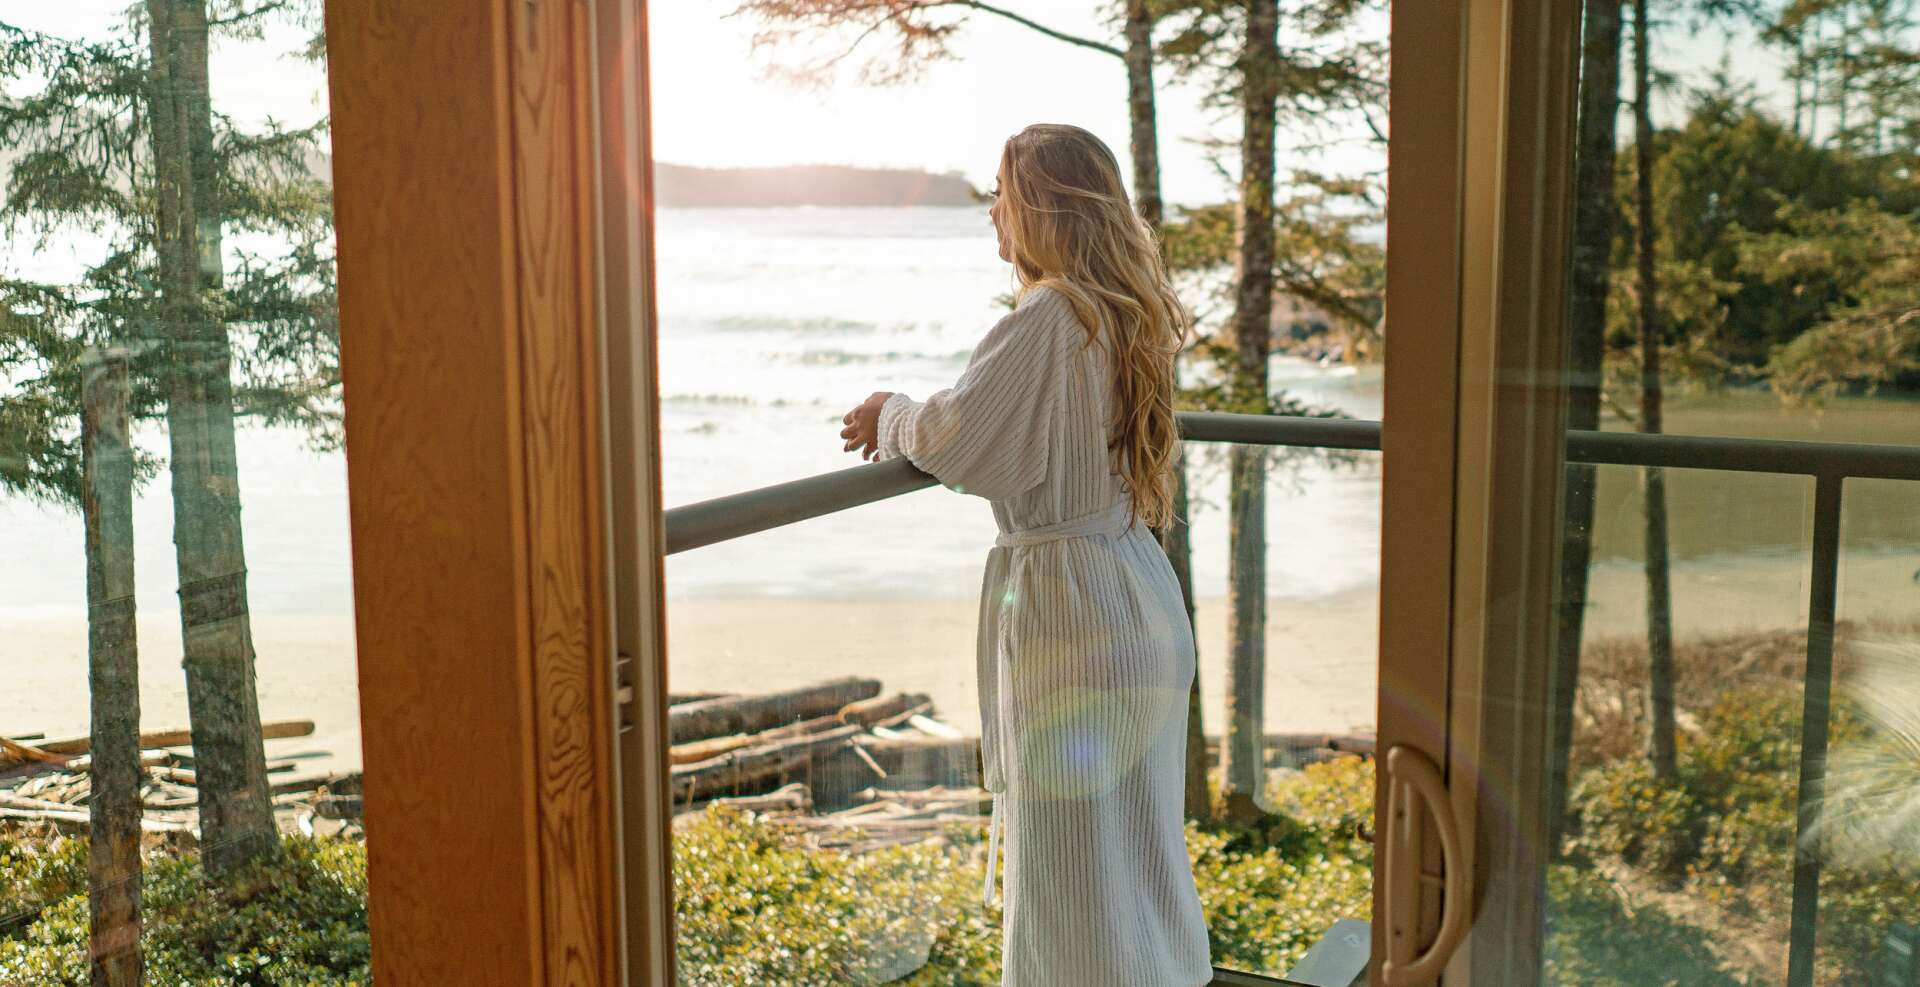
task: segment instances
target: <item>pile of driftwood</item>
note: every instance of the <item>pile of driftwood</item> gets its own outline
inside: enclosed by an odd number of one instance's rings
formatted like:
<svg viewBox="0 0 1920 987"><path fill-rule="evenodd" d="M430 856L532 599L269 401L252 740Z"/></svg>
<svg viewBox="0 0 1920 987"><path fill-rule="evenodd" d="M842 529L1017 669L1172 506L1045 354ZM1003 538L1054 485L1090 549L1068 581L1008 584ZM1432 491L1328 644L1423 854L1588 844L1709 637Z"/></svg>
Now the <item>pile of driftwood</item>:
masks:
<svg viewBox="0 0 1920 987"><path fill-rule="evenodd" d="M716 804L772 815L807 832L813 844L858 850L928 838L951 824L980 824L990 796L976 785L980 777L979 740L938 719L929 697L911 692L886 695L876 679L844 678L764 695L678 695L670 697L671 776L677 822Z"/></svg>
<svg viewBox="0 0 1920 987"><path fill-rule="evenodd" d="M884 692L878 679L848 677L766 694L677 694L670 697L671 783L677 822L716 804L767 814L804 833L811 844L857 851L936 837L951 825L984 825L991 803L981 779L979 739L941 720L927 695ZM90 738L47 741L33 735L0 738L0 821L37 823L83 832L88 820ZM267 768L273 800L283 827L311 833L358 833L361 813L360 775L301 773L302 762L328 756L319 750L277 754L269 751ZM196 828L198 795L190 732L179 730L141 734L143 826L153 832L191 832ZM1291 767L1336 757L1373 755L1372 737L1271 733L1265 738L1268 764ZM262 737L272 741L310 736L312 721L267 722ZM1209 755L1217 758L1218 738L1208 737Z"/></svg>
<svg viewBox="0 0 1920 987"><path fill-rule="evenodd" d="M927 696L903 692L884 696L876 679L844 678L765 695L687 694L670 696L671 773L677 823L715 805L762 813L804 833L810 845L857 851L936 837L952 825L985 825L992 796L978 785L981 777L979 740L938 719ZM1273 767L1293 768L1336 758L1374 755L1374 739L1368 735L1275 734L1265 736L1266 762ZM1219 737L1208 737L1209 756L1217 760Z"/></svg>
<svg viewBox="0 0 1920 987"><path fill-rule="evenodd" d="M36 734L0 738L0 821L47 825L63 831L84 832L89 822L91 739L86 737L48 741ZM269 788L282 826L311 834L358 831L361 809L359 775L301 773L302 762L329 756L323 751L302 751L268 756ZM149 832L194 832L197 821L196 763L187 729L142 733L140 740L142 827ZM298 720L263 723L262 734L267 741L306 737L315 732L312 721Z"/></svg>

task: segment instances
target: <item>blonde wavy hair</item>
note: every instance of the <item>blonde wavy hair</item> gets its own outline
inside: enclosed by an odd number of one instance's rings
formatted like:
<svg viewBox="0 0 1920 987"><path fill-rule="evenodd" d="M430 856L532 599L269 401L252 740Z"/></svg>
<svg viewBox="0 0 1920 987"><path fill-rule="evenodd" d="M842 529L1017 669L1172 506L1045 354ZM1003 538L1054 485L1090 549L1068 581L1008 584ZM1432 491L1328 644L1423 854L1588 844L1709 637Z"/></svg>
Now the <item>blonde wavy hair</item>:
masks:
<svg viewBox="0 0 1920 987"><path fill-rule="evenodd" d="M1113 358L1117 420L1110 423L1109 450L1117 454L1120 472L1132 498L1132 514L1155 528L1173 521L1172 476L1180 451L1173 407L1174 362L1186 336L1190 318L1173 291L1152 230L1133 210L1121 181L1119 164L1107 146L1087 130L1067 125L1037 123L1009 139L1003 148L1001 192L1010 256L1020 282L1020 296L1044 285L1064 295L1092 338L1104 331Z"/></svg>

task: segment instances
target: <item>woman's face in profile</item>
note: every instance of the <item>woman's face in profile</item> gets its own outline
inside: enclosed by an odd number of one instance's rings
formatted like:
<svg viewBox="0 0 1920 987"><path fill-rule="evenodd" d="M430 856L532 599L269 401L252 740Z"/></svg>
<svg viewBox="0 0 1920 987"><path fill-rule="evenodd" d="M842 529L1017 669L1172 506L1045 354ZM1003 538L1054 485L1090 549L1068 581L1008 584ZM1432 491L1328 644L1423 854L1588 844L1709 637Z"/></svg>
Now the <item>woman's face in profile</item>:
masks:
<svg viewBox="0 0 1920 987"><path fill-rule="evenodd" d="M996 233L999 257L1004 261L1011 261L1009 239L1003 216L1006 207L1003 192L1006 182L1004 162L997 175L994 200L990 210L990 217Z"/></svg>

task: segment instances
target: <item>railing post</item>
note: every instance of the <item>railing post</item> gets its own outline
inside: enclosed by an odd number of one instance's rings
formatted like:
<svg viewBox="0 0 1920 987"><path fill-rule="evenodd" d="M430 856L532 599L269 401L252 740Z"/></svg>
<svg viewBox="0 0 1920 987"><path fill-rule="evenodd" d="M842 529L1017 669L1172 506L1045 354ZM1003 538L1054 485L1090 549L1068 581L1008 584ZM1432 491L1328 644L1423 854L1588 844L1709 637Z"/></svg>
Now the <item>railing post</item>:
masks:
<svg viewBox="0 0 1920 987"><path fill-rule="evenodd" d="M1816 475L1809 614L1792 890L1788 987L1810 987L1813 983L1821 865L1817 848L1809 845L1808 835L1821 809L1828 752L1843 474L1829 471Z"/></svg>

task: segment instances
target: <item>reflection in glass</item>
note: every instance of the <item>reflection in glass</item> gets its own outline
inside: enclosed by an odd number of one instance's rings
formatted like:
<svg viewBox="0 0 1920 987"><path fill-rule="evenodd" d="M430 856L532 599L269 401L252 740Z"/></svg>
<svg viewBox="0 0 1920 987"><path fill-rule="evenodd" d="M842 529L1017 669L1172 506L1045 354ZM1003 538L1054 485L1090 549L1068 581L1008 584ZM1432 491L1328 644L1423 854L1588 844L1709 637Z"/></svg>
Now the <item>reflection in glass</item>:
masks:
<svg viewBox="0 0 1920 987"><path fill-rule="evenodd" d="M343 465L335 450L340 407L320 5L153 0L143 4L71 3L10 12L0 31L0 142L7 150L0 304L0 558L0 669L9 684L0 701L0 979L9 983L366 983L369 969Z"/></svg>
<svg viewBox="0 0 1920 987"><path fill-rule="evenodd" d="M1644 1L1590 0L1584 7L1567 321L1569 427L1833 444L1817 469L1807 451L1772 449L1775 472L1732 472L1708 443L1664 470L1582 464L1569 448L1550 754L1559 855L1548 871L1548 979L1563 984L1854 984L1882 975L1913 931L1903 908L1920 890L1909 805L1891 793L1910 775L1916 695L1902 683L1916 631L1917 460L1873 466L1842 444L1920 445L1914 354L1915 145L1916 106L1907 98L1917 37L1911 12L1898 5L1845 3L1702 10L1698 25L1666 19Z"/></svg>

